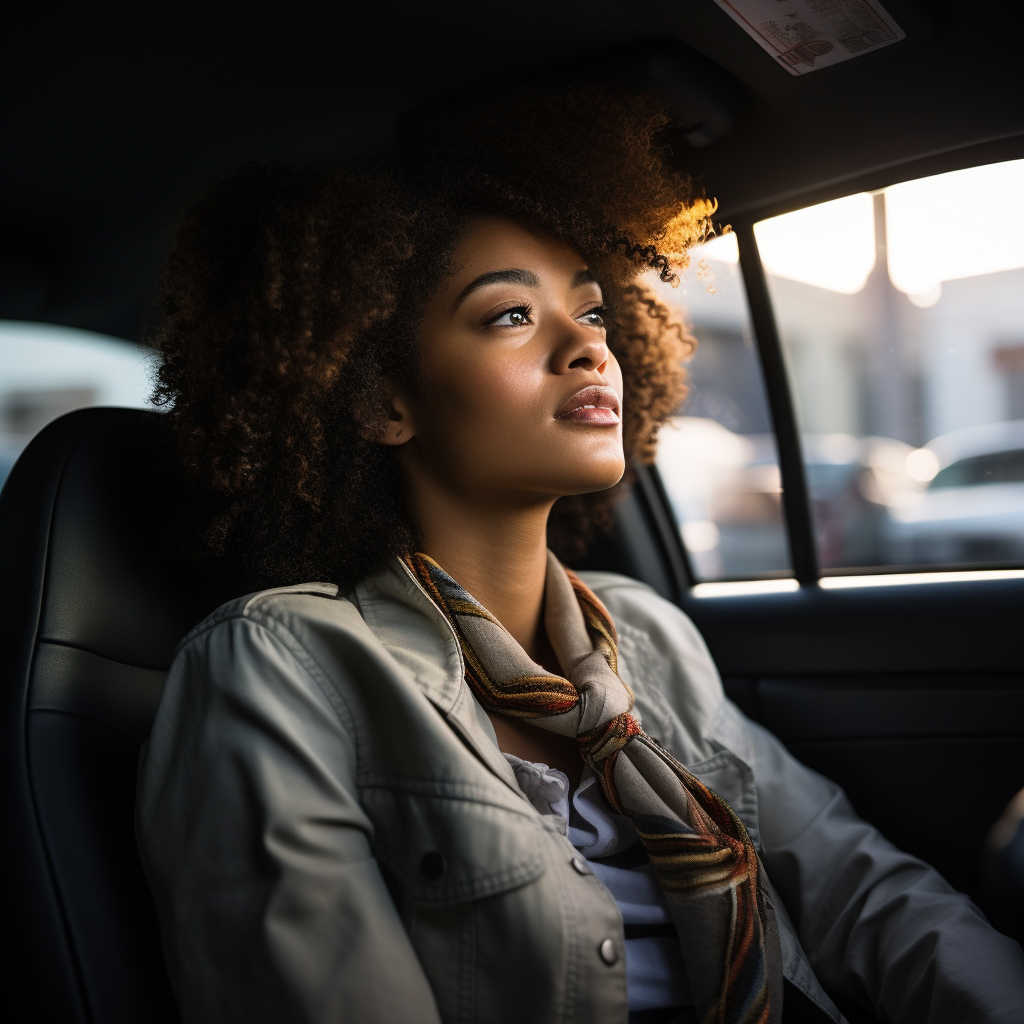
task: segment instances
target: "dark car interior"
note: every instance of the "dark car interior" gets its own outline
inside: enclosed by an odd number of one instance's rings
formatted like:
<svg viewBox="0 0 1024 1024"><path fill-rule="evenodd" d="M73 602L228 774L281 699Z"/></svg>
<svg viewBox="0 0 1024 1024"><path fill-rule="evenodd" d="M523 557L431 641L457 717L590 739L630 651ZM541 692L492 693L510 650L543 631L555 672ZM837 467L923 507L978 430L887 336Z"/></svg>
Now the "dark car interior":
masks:
<svg viewBox="0 0 1024 1024"><path fill-rule="evenodd" d="M1016 4L970 9L949 0L885 0L905 39L809 75L789 75L712 0L642 5L615 1L522 3L508 6L297 4L247 7L33 6L5 19L0 67L4 87L0 206L0 319L67 325L137 342L175 213L193 191L249 160L303 161L334 158L397 138L464 97L484 90L574 78L659 92L679 123L671 139L674 162L719 201L719 219L734 228L777 445L793 588L702 594L656 470L641 467L611 535L592 548L583 567L622 571L649 583L693 617L711 648L730 696L806 763L843 785L858 811L897 845L929 861L1011 935L1021 927L981 870L986 833L1024 782L1024 573L936 573L914 583L832 587L819 565L797 419L753 225L764 217L919 176L1024 157L1024 95ZM70 413L44 429L20 456L0 495L3 586L0 596L0 791L8 827L2 849L9 1002L22 1007L17 1019L105 1024L179 1019L163 966L157 922L136 852L133 821L135 767L178 639L245 583L225 572L206 578L166 553L159 540L182 499L172 451L157 412L96 408ZM848 1000L840 1005L851 1021L877 1019Z"/></svg>

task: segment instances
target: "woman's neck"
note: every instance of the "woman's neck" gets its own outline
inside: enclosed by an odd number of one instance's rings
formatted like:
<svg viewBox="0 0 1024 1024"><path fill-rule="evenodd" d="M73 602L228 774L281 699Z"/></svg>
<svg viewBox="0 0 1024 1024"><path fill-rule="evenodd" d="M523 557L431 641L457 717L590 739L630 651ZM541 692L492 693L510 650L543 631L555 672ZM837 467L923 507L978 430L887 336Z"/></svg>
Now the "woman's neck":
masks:
<svg viewBox="0 0 1024 1024"><path fill-rule="evenodd" d="M536 662L558 671L542 621L547 563L546 526L553 500L515 507L464 500L431 488L428 494L421 492L413 496L414 514L421 536L421 550L432 558L493 615Z"/></svg>
<svg viewBox="0 0 1024 1024"><path fill-rule="evenodd" d="M547 563L546 528L553 500L530 503L488 502L461 498L439 487L430 476L409 473L407 497L421 536L421 548L495 616L535 662L556 674L563 674L545 631L543 617ZM537 728L527 720L487 711L500 750L526 760L546 764L564 772L575 790L584 767L575 739Z"/></svg>

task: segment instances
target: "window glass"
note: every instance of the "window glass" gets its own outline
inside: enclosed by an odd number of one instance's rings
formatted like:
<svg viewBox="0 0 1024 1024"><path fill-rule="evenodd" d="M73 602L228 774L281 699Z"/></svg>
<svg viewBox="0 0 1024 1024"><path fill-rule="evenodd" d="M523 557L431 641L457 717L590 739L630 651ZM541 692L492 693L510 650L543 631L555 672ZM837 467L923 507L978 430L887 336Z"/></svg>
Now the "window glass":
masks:
<svg viewBox="0 0 1024 1024"><path fill-rule="evenodd" d="M821 565L831 570L862 566L1020 564L1024 556L1024 161L1011 161L929 177L807 208L756 224L755 235L765 269L797 407Z"/></svg>
<svg viewBox="0 0 1024 1024"><path fill-rule="evenodd" d="M0 486L5 479L18 455L32 437L49 422L74 409L95 405L149 407L148 398L156 356L152 351L125 341L85 331L51 325L0 320Z"/></svg>
<svg viewBox="0 0 1024 1024"><path fill-rule="evenodd" d="M707 580L792 575L781 505L781 488L776 448L740 270L735 237L727 233L692 251L690 265L676 290L655 282L663 299L687 319L698 345L688 364L690 391L684 403L659 434L657 465L698 580Z"/></svg>

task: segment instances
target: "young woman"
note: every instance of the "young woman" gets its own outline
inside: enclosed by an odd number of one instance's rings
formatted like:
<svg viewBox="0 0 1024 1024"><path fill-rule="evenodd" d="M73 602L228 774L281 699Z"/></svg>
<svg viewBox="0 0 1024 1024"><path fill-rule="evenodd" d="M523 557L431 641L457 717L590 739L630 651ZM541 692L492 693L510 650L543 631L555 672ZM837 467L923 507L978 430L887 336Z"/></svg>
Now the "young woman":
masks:
<svg viewBox="0 0 1024 1024"><path fill-rule="evenodd" d="M165 357L157 393L169 403L193 489L193 517L179 542L242 566L267 589L225 605L182 641L141 766L138 827L143 857L157 901L170 973L185 1022L576 1022L840 1020L827 991L847 995L894 1021L1019 1021L1024 1010L1024 966L1019 949L926 865L898 851L855 815L838 787L804 767L725 699L707 648L686 616L638 582L605 573L571 573L560 562L600 527L630 459L650 459L656 427L680 404L690 338L643 282L645 271L671 282L714 209L669 168L659 134L666 122L653 102L584 95L504 104L420 143L408 155L310 170L246 168L187 212L167 267L157 339Z"/></svg>

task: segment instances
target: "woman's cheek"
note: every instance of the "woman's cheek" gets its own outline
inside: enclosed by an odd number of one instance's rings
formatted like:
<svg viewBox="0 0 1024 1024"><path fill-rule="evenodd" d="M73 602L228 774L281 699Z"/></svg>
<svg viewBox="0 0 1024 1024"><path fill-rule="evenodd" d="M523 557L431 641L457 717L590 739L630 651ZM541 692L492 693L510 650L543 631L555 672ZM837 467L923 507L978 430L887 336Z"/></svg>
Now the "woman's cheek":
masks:
<svg viewBox="0 0 1024 1024"><path fill-rule="evenodd" d="M541 412L543 404L543 378L528 367L519 366L508 359L499 363L481 365L461 389L460 405L485 427L500 428L501 423L512 424L519 429L528 429Z"/></svg>
<svg viewBox="0 0 1024 1024"><path fill-rule="evenodd" d="M435 456L445 460L477 460L480 448L492 454L496 448L505 448L527 429L530 416L520 405L522 382L521 375L500 367L463 365L433 368L426 382L426 402L421 413L423 424L421 435Z"/></svg>

